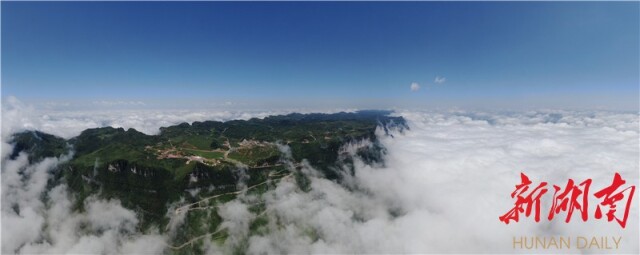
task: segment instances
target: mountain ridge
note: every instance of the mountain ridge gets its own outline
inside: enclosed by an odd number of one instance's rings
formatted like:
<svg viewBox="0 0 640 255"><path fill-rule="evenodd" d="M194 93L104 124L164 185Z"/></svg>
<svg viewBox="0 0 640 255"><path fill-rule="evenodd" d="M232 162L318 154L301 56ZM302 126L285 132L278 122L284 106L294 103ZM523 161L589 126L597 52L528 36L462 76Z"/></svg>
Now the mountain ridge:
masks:
<svg viewBox="0 0 640 255"><path fill-rule="evenodd" d="M83 210L83 201L90 196L97 196L107 199L119 199L123 206L136 211L141 218L140 230L145 230L152 226L159 226L162 230L169 222L165 213L170 205L184 198L186 203L197 201L203 197L237 193L248 187L265 187L254 190L259 193L272 188L266 184L288 177L295 178L301 189L305 189L305 175L299 171L304 163L317 169L324 177L338 182L344 173L344 167L353 168L353 158L340 149L348 144L365 140L371 142L357 149L357 156L368 164L382 163L384 148L377 140L376 129L381 128L386 135L392 129L404 130L408 128L403 117L389 117L390 111L362 111L353 113L315 114L294 113L246 120L187 122L160 128L158 134L148 135L131 128L105 127L86 129L77 136L65 139L37 131L26 131L12 135L11 142L15 145L10 157L15 158L22 152L28 153L30 161L37 161L46 157L59 156L74 151L71 159L58 166L54 172L54 182L66 182L76 199L74 209ZM185 238L198 234L200 230L185 230ZM207 203L218 203L226 201L225 195L223 200L207 201ZM215 228L218 224L214 221L209 223L209 228ZM201 215L187 221L201 221ZM282 149L286 147L289 151L289 155Z"/></svg>

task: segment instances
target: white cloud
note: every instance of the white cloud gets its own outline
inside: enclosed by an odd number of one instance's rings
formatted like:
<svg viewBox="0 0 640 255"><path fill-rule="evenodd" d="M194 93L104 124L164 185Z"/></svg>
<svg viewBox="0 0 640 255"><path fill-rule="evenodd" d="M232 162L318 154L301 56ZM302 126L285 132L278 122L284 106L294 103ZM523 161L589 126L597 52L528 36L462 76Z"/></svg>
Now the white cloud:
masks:
<svg viewBox="0 0 640 255"><path fill-rule="evenodd" d="M111 100L102 100L98 101L93 101L93 104L96 105L104 107L117 106L142 106L146 105L144 102L140 101L127 101L119 100L115 101Z"/></svg>
<svg viewBox="0 0 640 255"><path fill-rule="evenodd" d="M414 83L411 83L410 88L411 91L415 91L414 92L419 90L420 89L420 85L416 82L412 82Z"/></svg>
<svg viewBox="0 0 640 255"><path fill-rule="evenodd" d="M65 138L69 138L79 135L84 129L109 126L135 129L146 134L157 134L160 127L165 127L185 122L191 123L197 121L204 121L208 120L221 121L240 119L247 120L253 118L263 118L268 116L286 114L294 112L306 113L313 112L333 113L342 111L349 112L356 111L352 109L337 109L318 111L314 111L307 109L298 109L269 111L265 110L243 111L202 109L192 110L176 110L166 109L162 110L144 109L137 109L133 110L123 109L97 110L53 110L45 108L35 108L22 102L14 97L8 97L2 106L2 137L24 130L37 130Z"/></svg>
<svg viewBox="0 0 640 255"><path fill-rule="evenodd" d="M81 213L72 211L73 198L68 194L66 184L61 184L51 189L46 188L52 171L60 163L70 159L70 154L59 158L47 158L40 162L29 164L27 155L22 153L15 159L8 158L11 147L3 141L2 180L2 215L1 234L2 253L24 253L28 254L41 253L96 253L122 253L161 252L165 247L165 237L153 233L139 234L136 229L138 221L134 211L123 208L117 200L104 201L91 196L85 200L86 211ZM47 197L50 201L43 201L43 197Z"/></svg>
<svg viewBox="0 0 640 255"><path fill-rule="evenodd" d="M446 82L446 78L445 77L437 76L436 77L434 80L434 83L439 84L445 83Z"/></svg>
<svg viewBox="0 0 640 255"><path fill-rule="evenodd" d="M619 171L629 184L639 186L639 117L637 113L551 111L504 113L453 111L427 112L405 111L397 113L408 120L411 130L394 134L394 138L377 133L388 152L384 165L369 166L356 159L354 177L347 177L342 184L326 180L307 165L302 170L311 181L311 191L303 192L294 184L295 178L284 179L272 190L262 195L270 222L267 235L251 235L248 229L249 220L257 217L247 207L251 199L241 197L222 206L219 212L224 221L222 225L232 236L221 246L212 242L208 244L211 252L229 251L230 247L245 243L248 253L412 253L474 252L495 253L531 252L531 250L512 250L512 236L539 236L623 236L621 247L615 253L636 253L640 252L638 231L639 221L637 196L624 231L616 223L593 219L593 207L589 208L589 222L582 222L575 212L571 223L565 224L560 216L553 221L534 223L532 218L522 218L519 223L506 225L497 219L513 205L509 195L519 180L519 172L525 172L534 182L543 181L562 186L570 177L577 181L593 178L592 192L609 184L614 171ZM161 112L104 112L97 114L82 112L55 112L44 115L12 98L2 110L2 253L161 253L184 218L184 214L176 216L167 235L137 232L135 226L138 221L133 212L122 207L117 200L106 201L92 197L85 202L86 212L80 213L71 211L73 200L63 183L48 191L46 186L50 170L66 158L51 158L30 165L24 153L14 160L8 159L11 147L6 141L7 133L25 129L38 129L68 137L78 134L83 128L110 125L133 127L151 133L168 124L211 118L249 117L240 113L216 112L176 112L169 114ZM604 250L571 250L565 252L608 252ZM548 211L550 201L547 197L542 212ZM56 202L46 203L40 199L44 196ZM353 146L371 146L365 142ZM354 152L348 146L343 152Z"/></svg>
<svg viewBox="0 0 640 255"><path fill-rule="evenodd" d="M388 151L384 166L369 166L357 161L355 176L347 180L346 187L311 174L311 192L301 192L291 179L283 180L276 189L265 194L267 217L280 225L269 225L270 234L255 236L240 236L249 239L248 253L291 253L461 253L472 252L495 253L531 252L531 250L512 250L512 236L624 236L624 243L617 252L638 253L638 213L637 202L632 209L627 228L623 230L614 222L599 221L593 217L594 207L590 207L590 220L583 223L575 213L572 222L567 224L562 221L564 214L551 222L544 220L536 224L532 218L522 218L520 223L506 225L497 219L514 205L509 195L515 185L519 183L519 172L524 172L535 181L545 181L562 187L570 177L576 180L593 179L592 192L599 190L610 183L614 171L619 171L629 184L638 185L638 115L601 112L531 112L512 114L461 112L401 112L409 121L410 131L390 137L379 134ZM541 213L545 218L551 202L547 196ZM582 250L588 253L603 250ZM592 196L590 205L597 204ZM315 172L307 166L306 171Z"/></svg>

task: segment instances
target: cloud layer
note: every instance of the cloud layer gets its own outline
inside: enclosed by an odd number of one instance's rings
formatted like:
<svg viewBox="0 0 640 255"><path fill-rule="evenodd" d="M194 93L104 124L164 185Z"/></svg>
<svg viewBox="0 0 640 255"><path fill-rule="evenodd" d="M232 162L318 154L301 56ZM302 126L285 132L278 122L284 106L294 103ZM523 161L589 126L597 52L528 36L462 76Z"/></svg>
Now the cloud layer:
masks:
<svg viewBox="0 0 640 255"><path fill-rule="evenodd" d="M147 109L125 110L121 109L111 110L51 110L40 108L36 108L31 105L26 104L14 97L8 97L2 104L2 133L4 137L13 133L26 130L37 130L65 138L69 138L79 135L84 129L109 126L135 129L146 134L157 134L160 128L187 122L212 120L217 121L223 121L240 119L263 118L268 116L286 114L294 112L305 113L313 112L332 113L343 111L352 113L354 109L340 109L316 111L311 111L307 109L297 109L270 111L246 111L199 109L201 110L155 110Z"/></svg>
<svg viewBox="0 0 640 255"><path fill-rule="evenodd" d="M142 253L151 254L161 252L165 247L164 237L151 233L142 234L136 231L138 219L133 211L123 208L118 200L100 200L94 197L90 197L84 201L86 211L81 213L72 210L74 201L73 196L67 193L67 187L63 184L48 189L48 182L52 177L52 173L58 164L69 159L71 155L66 155L59 158L47 158L40 162L32 164L29 163L27 154L22 153L14 160L8 158L9 150L3 150L2 173L2 213L1 218L2 238L2 253L24 253L28 254L41 253L78 253L87 254ZM3 142L3 149L12 147Z"/></svg>
<svg viewBox="0 0 640 255"><path fill-rule="evenodd" d="M387 150L384 164L371 166L356 160L354 176L346 175L342 184L326 180L309 165L302 170L311 181L309 192L300 191L293 178L285 178L272 190L256 198L242 196L223 205L218 212L230 236L223 244L208 242L207 249L211 252L228 252L241 245L249 253L373 253L528 252L532 250L512 250L512 236L605 236L624 236L619 252L638 253L638 195L634 199L626 230L615 223L593 218L593 207L589 208L589 221L582 223L576 213L569 225L562 221L564 214L552 221L533 222L533 218L521 218L519 223L506 225L497 219L514 205L509 195L519 180L519 172L524 172L535 182L545 181L562 187L570 177L577 181L593 178L592 192L609 184L614 172L618 172L631 184L638 186L639 152L638 113L551 111L538 111L507 113L452 111L428 112L405 111L396 113L407 119L411 130L393 133L393 137L378 132L378 137ZM75 136L84 128L109 125L132 127L150 133L157 132L158 127L185 121L268 116L269 112L248 114L221 112L187 112L144 114L137 112L106 112L98 114L56 112L44 115L16 100L2 108L2 253L157 253L163 251L172 234L138 233L135 227L138 222L135 213L122 207L117 200L103 200L93 197L85 201L86 212L71 211L74 200L63 183L47 189L47 183L55 166L69 157L51 158L30 165L24 153L14 160L7 159L12 145L6 144L7 133L26 129L37 129L67 137ZM249 221L258 217L270 218L262 234L250 234ZM247 208L256 199L264 200L266 209L264 215L256 215ZM543 214L548 211L551 200L548 196L543 205ZM611 252L607 250L584 250L588 253ZM177 226L182 219L173 219ZM592 197L592 206L598 202Z"/></svg>
<svg viewBox="0 0 640 255"><path fill-rule="evenodd" d="M616 170L631 184L638 186L638 116L634 114L555 112L534 112L511 114L497 114L462 112L401 112L409 121L411 131L391 137L378 133L388 151L385 166L369 166L358 161L354 176L341 185L316 176L312 167L305 168L311 180L311 192L301 192L290 178L283 180L276 189L264 194L269 220L281 224L268 226L269 234L248 236L248 251L255 254L265 250L271 253L461 253L473 252L494 253L530 253L532 250L513 250L511 238L523 236L623 236L623 242L617 252L638 253L638 204L636 199L632 207L627 228L622 230L616 223L593 218L594 207L589 208L589 221L582 223L577 212L569 224L563 223L564 213L551 222L545 219L551 203L551 197L545 197L542 208L543 221L535 223L532 218L521 218L521 222L506 225L497 218L512 208L513 202L509 195L520 180L519 172L524 172L536 182L544 181L564 187L569 177L580 182L588 177L593 179L592 192L609 185ZM548 252L567 252L604 253L612 250L576 250L548 250ZM595 205L597 201L592 196L590 204Z"/></svg>

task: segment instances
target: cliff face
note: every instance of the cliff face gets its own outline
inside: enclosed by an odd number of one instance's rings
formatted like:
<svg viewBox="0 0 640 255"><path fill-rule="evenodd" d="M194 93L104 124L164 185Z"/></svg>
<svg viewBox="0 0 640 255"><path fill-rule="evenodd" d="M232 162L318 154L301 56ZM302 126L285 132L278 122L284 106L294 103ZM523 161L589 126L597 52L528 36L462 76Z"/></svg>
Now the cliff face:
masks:
<svg viewBox="0 0 640 255"><path fill-rule="evenodd" d="M76 208L82 211L83 199L95 193L106 198L118 198L125 207L138 211L141 216L143 229L152 224L166 225L165 215L168 205L182 197L193 201L198 196L192 195L195 189L200 197L233 192L243 187L249 187L290 174L294 174L295 170L303 160L316 168L329 179L340 179L340 171L352 163L351 156L358 155L367 163L380 163L384 149L377 141L375 132L380 126L385 133L389 127L406 128L405 121L400 117L388 117L389 112L377 111L364 111L355 113L317 114L294 114L256 119L221 122L211 121L188 123L162 128L159 135L147 135L132 129L106 127L85 130L78 136L68 140L33 130L13 135L14 150L10 157L15 157L21 152L29 152L30 160L35 161L64 154L73 151L73 157L56 171L57 181L66 181L76 198Z"/></svg>

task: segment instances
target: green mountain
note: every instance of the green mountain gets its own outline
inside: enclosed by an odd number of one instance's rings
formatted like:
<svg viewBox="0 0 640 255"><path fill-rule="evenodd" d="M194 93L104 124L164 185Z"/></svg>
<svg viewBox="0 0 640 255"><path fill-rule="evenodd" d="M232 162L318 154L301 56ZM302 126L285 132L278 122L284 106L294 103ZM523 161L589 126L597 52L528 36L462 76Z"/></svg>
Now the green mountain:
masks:
<svg viewBox="0 0 640 255"><path fill-rule="evenodd" d="M357 148L357 154L367 163L380 163L384 148L378 143L375 133L377 127L387 133L389 127L406 128L405 120L400 117L390 117L388 111L361 111L354 113L318 114L294 114L267 117L263 119L237 120L223 122L211 121L187 123L161 128L159 135L147 135L136 130L110 127L87 129L77 136L68 140L37 131L22 132L13 136L14 150L10 157L16 158L20 152L28 152L30 161L38 161L45 157L59 156L69 152L73 153L72 159L57 168L53 182L66 182L76 199L75 210L83 210L84 199L91 195L97 195L103 198L118 198L124 206L137 212L141 218L140 231L156 225L163 232L169 220L166 214L169 205L185 198L178 210L186 210L188 214L183 229L174 241L176 246L201 235L214 232L219 227L220 219L215 210L215 205L232 199L242 190L251 193L260 194L272 188L280 178L295 178L301 189L305 190L305 176L298 171L304 160L320 171L326 178L339 180L342 167L352 167L352 159L340 150L346 144L363 140L372 141L371 145ZM257 218L251 228L257 230L263 222ZM224 230L216 234L224 239ZM261 207L257 205L253 210L260 211ZM291 152L283 150L287 145Z"/></svg>

